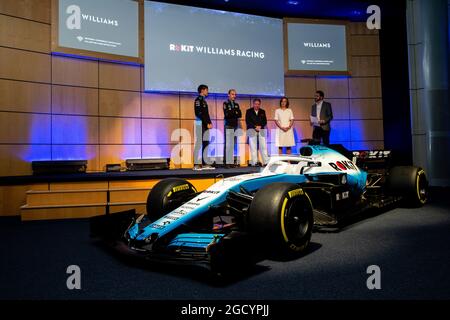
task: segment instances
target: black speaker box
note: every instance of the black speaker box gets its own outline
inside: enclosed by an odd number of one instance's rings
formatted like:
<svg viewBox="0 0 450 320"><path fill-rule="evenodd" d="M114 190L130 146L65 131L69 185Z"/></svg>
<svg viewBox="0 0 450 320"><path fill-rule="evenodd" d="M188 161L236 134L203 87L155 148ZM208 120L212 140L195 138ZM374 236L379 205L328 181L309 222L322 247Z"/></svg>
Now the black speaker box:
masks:
<svg viewBox="0 0 450 320"><path fill-rule="evenodd" d="M127 159L126 162L126 166L128 171L134 171L155 170L160 170L169 169L169 165L170 159L168 158L155 158L151 159Z"/></svg>
<svg viewBox="0 0 450 320"><path fill-rule="evenodd" d="M34 175L59 174L84 173L86 172L87 164L87 160L53 160L51 161L32 161L32 169Z"/></svg>

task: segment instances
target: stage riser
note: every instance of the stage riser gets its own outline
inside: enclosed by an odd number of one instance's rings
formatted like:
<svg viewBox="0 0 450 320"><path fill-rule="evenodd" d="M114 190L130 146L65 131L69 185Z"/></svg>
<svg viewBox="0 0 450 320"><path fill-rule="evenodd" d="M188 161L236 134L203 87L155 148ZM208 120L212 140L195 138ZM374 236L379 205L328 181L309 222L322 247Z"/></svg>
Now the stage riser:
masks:
<svg viewBox="0 0 450 320"><path fill-rule="evenodd" d="M61 205L70 205L85 204L87 205L99 203L107 203L107 191L103 190L99 191L91 190L92 191L69 192L54 192L50 191L46 193L33 193L27 192L27 205L30 206Z"/></svg>
<svg viewBox="0 0 450 320"><path fill-rule="evenodd" d="M33 189L26 192L26 204L20 208L20 213L22 221L36 220L59 219L84 218L106 214L108 207L109 213L114 213L135 208L137 213L146 213L146 203L148 195L152 188L159 180L153 179L145 181L121 181L66 183L49 183L47 190L41 186L36 190ZM220 179L210 178L203 179L186 179L193 184L198 191L204 190Z"/></svg>

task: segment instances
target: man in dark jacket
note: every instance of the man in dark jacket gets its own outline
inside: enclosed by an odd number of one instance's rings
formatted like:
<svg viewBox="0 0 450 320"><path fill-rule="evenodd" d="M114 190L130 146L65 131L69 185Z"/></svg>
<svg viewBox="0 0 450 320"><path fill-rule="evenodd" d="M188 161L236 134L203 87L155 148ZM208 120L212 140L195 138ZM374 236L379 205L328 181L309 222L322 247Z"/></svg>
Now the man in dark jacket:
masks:
<svg viewBox="0 0 450 320"><path fill-rule="evenodd" d="M208 105L206 99L208 92L208 86L203 84L198 87L198 96L195 100L194 105L196 119L194 129L195 127L195 135L194 158L194 170L216 169L210 165L204 159L208 157L209 135L209 129L212 129L212 123L209 114ZM201 155L199 158L198 155L199 151L201 146Z"/></svg>
<svg viewBox="0 0 450 320"><path fill-rule="evenodd" d="M269 160L267 151L266 136L266 131L267 119L265 111L261 107L261 99L255 98L253 101L253 107L248 109L246 112L247 135L249 139L250 151L250 164L254 166L258 161L258 144L261 155L263 165L267 164Z"/></svg>
<svg viewBox="0 0 450 320"><path fill-rule="evenodd" d="M330 123L333 119L333 115L332 108L330 103L324 101L324 94L322 90L317 90L314 97L315 103L311 109L311 124L313 127L313 139L317 140L320 143L322 140L324 145L329 145L329 140L331 128Z"/></svg>
<svg viewBox="0 0 450 320"><path fill-rule="evenodd" d="M236 131L238 128L238 122L242 115L239 104L235 101L236 97L236 90L231 88L228 92L228 100L223 103L224 121L224 161L225 167L229 167L234 166L234 153L235 147L237 143Z"/></svg>

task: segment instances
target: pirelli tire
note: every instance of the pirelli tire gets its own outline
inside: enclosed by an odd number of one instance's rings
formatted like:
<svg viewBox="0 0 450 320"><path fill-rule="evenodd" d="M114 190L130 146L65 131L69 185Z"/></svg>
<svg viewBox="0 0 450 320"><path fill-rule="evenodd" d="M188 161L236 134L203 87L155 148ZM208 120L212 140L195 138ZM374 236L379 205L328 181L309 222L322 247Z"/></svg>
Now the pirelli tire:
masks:
<svg viewBox="0 0 450 320"><path fill-rule="evenodd" d="M248 216L248 229L250 233L258 239L258 242L272 250L276 255L289 256L296 256L303 252L308 246L310 242L313 226L313 209L311 201L309 197L302 188L295 184L289 183L274 183L263 187L257 191L250 206Z"/></svg>
<svg viewBox="0 0 450 320"><path fill-rule="evenodd" d="M386 182L386 186L388 193L393 195L402 196L404 200L404 205L410 207L422 207L428 200L428 181L424 170L420 167L408 166L398 166L390 169Z"/></svg>
<svg viewBox="0 0 450 320"><path fill-rule="evenodd" d="M146 206L147 214L151 221L155 221L189 200L197 191L193 185L184 179L176 178L169 178L160 181L153 187L148 196Z"/></svg>

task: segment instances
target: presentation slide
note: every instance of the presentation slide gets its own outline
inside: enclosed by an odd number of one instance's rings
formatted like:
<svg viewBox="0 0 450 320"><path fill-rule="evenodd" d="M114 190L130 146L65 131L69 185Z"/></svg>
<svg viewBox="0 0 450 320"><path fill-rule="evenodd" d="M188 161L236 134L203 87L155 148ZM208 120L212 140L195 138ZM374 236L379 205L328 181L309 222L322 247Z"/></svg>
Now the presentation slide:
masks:
<svg viewBox="0 0 450 320"><path fill-rule="evenodd" d="M169 91L196 92L199 84L207 84L212 93L225 93L231 88L235 88L239 94L278 96L284 95L284 82L282 20L271 18L177 5L145 1L145 91Z"/></svg>
<svg viewBox="0 0 450 320"><path fill-rule="evenodd" d="M59 0L58 46L68 48L79 49L110 54L134 57L139 57L139 14L138 2L130 0Z"/></svg>
<svg viewBox="0 0 450 320"><path fill-rule="evenodd" d="M348 71L347 62L346 33L346 29L345 25L294 23L287 23L288 38L288 70L345 72Z"/></svg>

